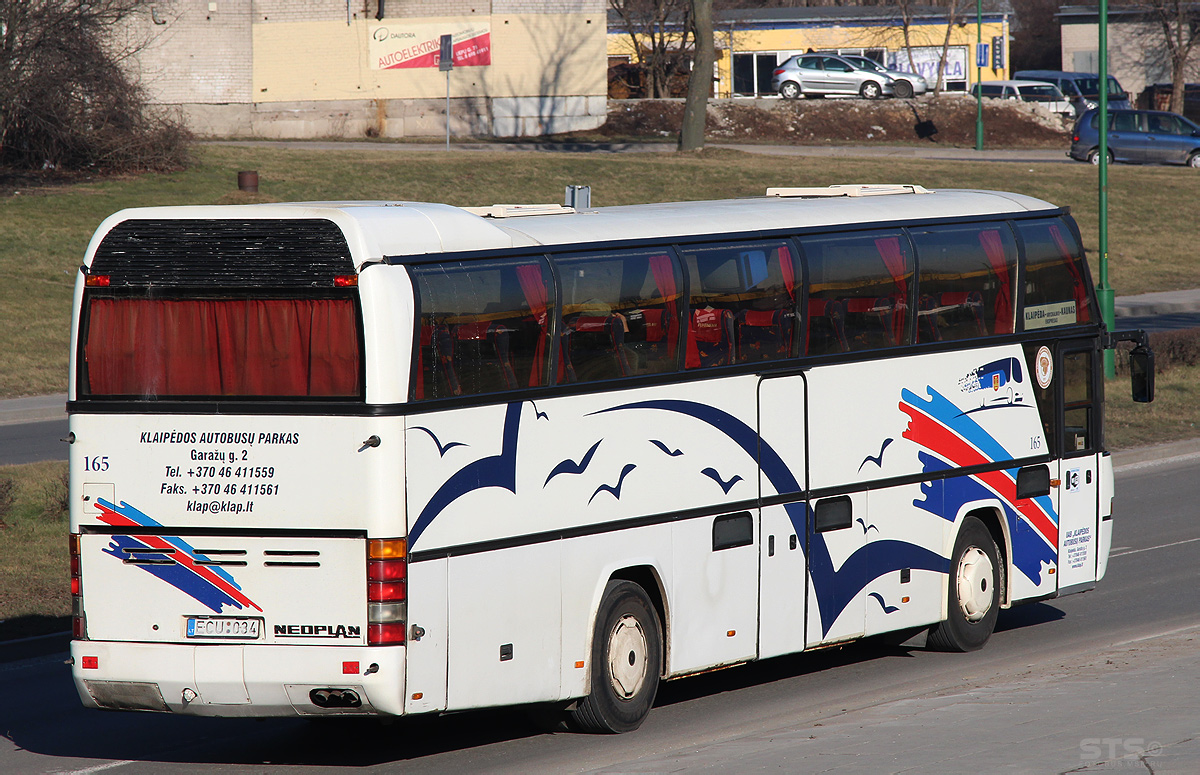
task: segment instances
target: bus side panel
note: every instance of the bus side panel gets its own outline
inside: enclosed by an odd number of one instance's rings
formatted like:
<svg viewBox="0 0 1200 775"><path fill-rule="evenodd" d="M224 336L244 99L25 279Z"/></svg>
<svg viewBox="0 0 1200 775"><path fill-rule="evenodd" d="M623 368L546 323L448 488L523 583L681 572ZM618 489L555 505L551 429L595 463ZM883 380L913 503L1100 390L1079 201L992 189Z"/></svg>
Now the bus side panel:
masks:
<svg viewBox="0 0 1200 775"><path fill-rule="evenodd" d="M447 583L447 558L442 558L408 564L407 570L408 620L411 624L406 657L406 682L410 689L404 701L405 713L420 713L446 709L447 699Z"/></svg>
<svg viewBox="0 0 1200 775"><path fill-rule="evenodd" d="M646 591L652 596L669 597L660 585L675 576L672 561L672 525L657 524L636 528L567 539L561 542L562 673L560 698L582 697L588 693L592 653L591 646L595 620L608 580L616 575L629 575L628 569L646 570L659 588ZM665 631L674 611L668 598L665 611L664 638L671 634ZM668 650L664 655L666 670L670 670L671 656Z"/></svg>
<svg viewBox="0 0 1200 775"><path fill-rule="evenodd" d="M954 527L950 521L929 519L929 514L913 504L925 501L927 482L870 491L867 495L869 520L865 529L868 538L867 557L872 565L884 564L887 571L869 581L866 588L865 632L869 635L935 623L942 620L946 573L937 567L923 567L915 560L909 563L889 563L889 555L903 545L915 545L924 549L931 565L938 565L943 546L952 541Z"/></svg>
<svg viewBox="0 0 1200 775"><path fill-rule="evenodd" d="M464 581L483 556L503 554L505 572L515 566L544 568L550 546L566 534L586 543L614 530L612 524L630 519L647 524L696 521L678 532L679 547L668 552L638 544L639 531L623 528L615 534L627 542L615 556L661 568L686 561L703 579L703 588L663 578L670 611L684 611L666 624L669 632L710 625L711 607L698 601L720 595L725 610L738 612L738 622L722 624L713 647L688 656L686 650L671 663L673 670L692 671L753 656L753 647L726 633L732 630L752 644L756 603L757 560L742 546L713 551L713 518L725 515L724 504L742 504L730 512L750 511L757 495L756 377L748 376L725 380L440 411L407 417L407 481L410 548L417 563L426 553L450 555L450 663L455 664L459 618L476 609L503 610L524 593L498 578L488 584ZM567 565L561 605L569 622L596 615L591 593L608 581ZM498 642L472 657L496 662ZM456 603L470 589L478 589L478 602ZM456 708L455 675L450 675L449 705ZM707 587L735 575L740 583ZM678 515L687 509L701 512L680 520ZM571 642L578 630L570 628L562 637Z"/></svg>
<svg viewBox="0 0 1200 775"><path fill-rule="evenodd" d="M447 708L457 709L554 700L559 697L561 632L559 559L560 543L555 541L450 558L448 565L448 636Z"/></svg>
<svg viewBox="0 0 1200 775"><path fill-rule="evenodd" d="M1016 500L1016 468L966 476L945 473L964 466L993 466L1018 458L1035 457L1047 448L1029 375L1018 345L827 366L809 372L811 423L809 429L811 487L817 495L848 490L875 481L929 474L927 482L882 490L873 487L865 503L852 502L851 526L815 534L809 560L814 590L810 603L821 607L819 615L810 611L810 628L818 623L825 633L808 634L809 643L855 631L852 622L838 623L841 616L858 617L861 602L871 622L868 631L897 629L928 618L935 605L926 589L915 595L900 589L931 573L942 577L942 591L935 596L940 610L950 553L965 503L998 503L1012 546L1010 576L1014 599L1029 595L1053 580L1058 517L1049 499ZM850 577L858 578L865 596L855 598L845 586ZM899 580L906 572L911 580L902 586Z"/></svg>

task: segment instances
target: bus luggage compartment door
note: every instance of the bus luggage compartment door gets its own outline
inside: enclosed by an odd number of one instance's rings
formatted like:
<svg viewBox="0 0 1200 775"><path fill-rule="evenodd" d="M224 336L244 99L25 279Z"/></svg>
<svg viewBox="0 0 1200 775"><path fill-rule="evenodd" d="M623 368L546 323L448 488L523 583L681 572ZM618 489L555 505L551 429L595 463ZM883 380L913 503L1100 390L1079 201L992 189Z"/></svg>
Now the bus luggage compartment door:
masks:
<svg viewBox="0 0 1200 775"><path fill-rule="evenodd" d="M805 550L807 506L803 498L806 482L805 416L806 384L804 375L763 379L759 384L760 492L764 499L776 496L786 497L790 502L762 508L760 519L759 657L764 658L803 650L805 643L805 603L808 593Z"/></svg>

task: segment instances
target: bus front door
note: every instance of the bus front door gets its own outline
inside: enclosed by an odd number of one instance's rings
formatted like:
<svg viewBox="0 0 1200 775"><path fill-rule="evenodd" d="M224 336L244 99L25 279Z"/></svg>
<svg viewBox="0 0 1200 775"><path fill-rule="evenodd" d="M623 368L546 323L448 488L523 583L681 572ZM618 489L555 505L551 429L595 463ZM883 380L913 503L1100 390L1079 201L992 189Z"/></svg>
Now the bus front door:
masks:
<svg viewBox="0 0 1200 775"><path fill-rule="evenodd" d="M1056 364L1058 377L1054 393L1058 405L1060 452L1059 471L1056 497L1059 516L1058 549L1058 585L1060 593L1092 585L1096 581L1099 490L1098 427L1100 419L1096 398L1098 391L1098 376L1096 368L1100 359L1090 342L1066 343L1060 347Z"/></svg>
<svg viewBox="0 0 1200 775"><path fill-rule="evenodd" d="M806 601L809 593L806 569L807 506L804 496L806 488L806 382L803 374L762 379L759 384L759 434L763 442L760 446L760 494L765 503L760 514L759 657L763 658L801 651L805 645Z"/></svg>

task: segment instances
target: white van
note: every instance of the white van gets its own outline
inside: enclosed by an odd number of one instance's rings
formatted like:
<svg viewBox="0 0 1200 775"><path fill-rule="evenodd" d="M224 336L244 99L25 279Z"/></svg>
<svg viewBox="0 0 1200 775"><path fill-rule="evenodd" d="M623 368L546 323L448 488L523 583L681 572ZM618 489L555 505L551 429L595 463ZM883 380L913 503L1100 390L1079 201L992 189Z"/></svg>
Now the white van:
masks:
<svg viewBox="0 0 1200 775"><path fill-rule="evenodd" d="M1070 116L1074 116L1074 111L1070 103L1057 86L1049 83L1035 81L995 80L972 86L972 95L977 97L982 88L982 96L986 98L1018 99L1028 102L1036 102L1052 112Z"/></svg>

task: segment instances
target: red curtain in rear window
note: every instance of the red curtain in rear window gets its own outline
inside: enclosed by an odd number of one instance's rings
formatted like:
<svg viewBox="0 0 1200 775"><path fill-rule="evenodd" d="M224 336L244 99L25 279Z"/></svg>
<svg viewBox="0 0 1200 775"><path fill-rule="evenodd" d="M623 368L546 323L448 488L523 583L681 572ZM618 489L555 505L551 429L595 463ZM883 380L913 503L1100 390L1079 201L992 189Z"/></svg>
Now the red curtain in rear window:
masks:
<svg viewBox="0 0 1200 775"><path fill-rule="evenodd" d="M359 344L354 303L348 299L182 300L102 299L91 300L85 351L87 366L87 392L93 395L252 397L354 397L361 393Z"/></svg>

